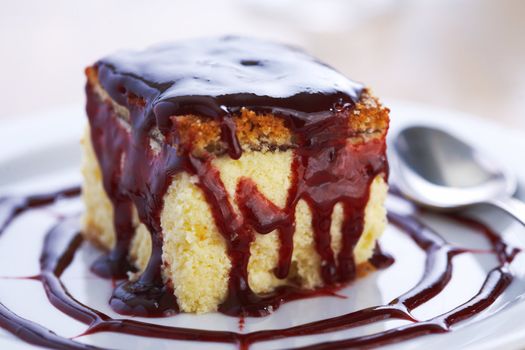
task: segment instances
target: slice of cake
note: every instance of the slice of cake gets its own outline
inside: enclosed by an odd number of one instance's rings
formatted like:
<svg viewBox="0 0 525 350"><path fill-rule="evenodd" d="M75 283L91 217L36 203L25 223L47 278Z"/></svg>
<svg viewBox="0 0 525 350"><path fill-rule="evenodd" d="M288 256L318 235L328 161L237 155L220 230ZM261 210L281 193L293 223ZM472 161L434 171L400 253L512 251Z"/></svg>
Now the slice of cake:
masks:
<svg viewBox="0 0 525 350"><path fill-rule="evenodd" d="M215 39L200 39L153 47L144 51L123 51L102 59L87 69L87 111L89 123L84 139L83 194L86 209L83 219L85 237L107 251L91 268L101 276L130 279L117 286L109 303L119 313L147 316L167 315L178 311L203 313L217 310L232 315L264 315L285 301L308 293L302 292L326 286L337 286L354 279L360 270L367 268L377 240L387 224L384 203L388 168L385 150L385 139L389 123L388 112L367 89L298 49L256 39L226 37Z"/></svg>

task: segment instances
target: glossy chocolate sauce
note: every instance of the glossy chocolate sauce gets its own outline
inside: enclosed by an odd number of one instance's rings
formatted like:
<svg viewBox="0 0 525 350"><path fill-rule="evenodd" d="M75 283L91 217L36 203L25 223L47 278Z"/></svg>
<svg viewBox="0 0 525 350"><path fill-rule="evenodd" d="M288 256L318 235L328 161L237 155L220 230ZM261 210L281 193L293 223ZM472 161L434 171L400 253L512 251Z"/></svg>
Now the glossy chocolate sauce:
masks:
<svg viewBox="0 0 525 350"><path fill-rule="evenodd" d="M377 175L388 176L384 138L356 144L347 144L347 138L356 132L349 128L351 113L361 93L362 86L346 78L331 68L297 49L264 41L227 37L219 39L203 39L156 47L145 51L121 52L97 62L95 66L100 84L112 99L129 110L130 132L119 120L125 118L118 115L109 101L102 101L91 83L87 85L87 109L91 130L91 139L102 171L104 187L115 209L114 222L117 239L116 247L93 266L94 271L104 277L123 277L129 271L128 252L133 233L132 206L136 206L140 220L149 230L153 244L151 258L145 271L136 282L125 282L116 288L109 304L119 313L144 316L170 315L177 312L177 302L161 276L163 236L160 221L164 197L174 175L180 171L195 175L212 212L216 226L225 240L232 267L230 271L227 298L219 307L219 311L229 315L262 316L279 307L283 300L297 293L285 287L269 295L255 295L249 287L247 267L250 256L250 246L257 234L266 234L276 229L280 240L279 259L275 275L283 280L289 274L293 250L293 236L295 229L295 209L299 200L307 201L312 213L315 246L321 258L321 275L326 285L340 284L352 280L356 274L353 252L363 230L364 213L371 183ZM242 149L236 137L234 119L241 108L272 113L283 119L292 132L295 145L290 188L285 208L280 209L265 198L250 179L242 179L237 188L236 201L242 213L236 213L217 169L212 166L213 155L195 157L190 149L185 149L178 144L178 131L172 124L172 116L190 114L220 122L221 138L230 157L236 160L242 156ZM335 256L331 248L330 226L333 207L340 202L344 210L341 251ZM150 146L151 136L160 131L164 138L156 152Z"/></svg>
<svg viewBox="0 0 525 350"><path fill-rule="evenodd" d="M449 332L453 325L477 315L494 303L514 279L509 266L520 249L508 245L497 233L475 220L454 216L449 217L462 225L466 225L485 237L492 247L491 252L498 258L498 265L489 272L479 292L464 304L428 320L417 320L411 315L411 311L436 296L447 286L452 274L454 257L465 252L476 252L465 247L456 247L450 244L416 218L417 213L405 214L389 211L389 220L418 245L426 255L424 274L412 289L388 303L355 311L335 317L288 328L267 330L249 333L242 333L162 326L128 319L114 319L103 313L79 302L68 291L60 278L72 261L83 240L79 230L79 218L75 215L64 218L55 218L58 222L46 235L40 260L40 273L36 279L42 283L49 301L64 313L88 326L85 335L101 332L113 332L165 339L237 344L240 349L247 349L255 343L284 338L328 333L391 319L408 320L409 324L369 335L334 341L329 341L296 348L317 350L362 347L374 347L401 341L423 335ZM0 326L28 343L58 349L94 350L100 348L59 336L42 326L18 316L0 303ZM63 196L60 191L52 194L35 197L49 199L36 204L20 206L18 201L0 198L0 212L9 212L9 223L17 215L38 205L46 205ZM391 258L384 256L377 250L373 260L392 262ZM64 192L69 197L79 191L75 189ZM29 196L24 202L32 202Z"/></svg>
<svg viewBox="0 0 525 350"><path fill-rule="evenodd" d="M12 221L19 215L32 208L36 208L50 204L62 198L77 197L81 192L80 187L76 186L55 192L37 195L23 196L0 197L0 235L4 232Z"/></svg>

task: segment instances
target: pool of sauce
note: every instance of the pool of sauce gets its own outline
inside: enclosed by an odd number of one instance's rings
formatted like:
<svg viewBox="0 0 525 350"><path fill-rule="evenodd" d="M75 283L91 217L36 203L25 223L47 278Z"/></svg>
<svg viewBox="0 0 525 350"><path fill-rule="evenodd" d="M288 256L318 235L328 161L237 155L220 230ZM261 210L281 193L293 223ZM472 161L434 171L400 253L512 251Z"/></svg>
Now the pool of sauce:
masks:
<svg viewBox="0 0 525 350"><path fill-rule="evenodd" d="M248 349L255 343L284 338L328 333L386 320L408 320L409 324L369 335L317 343L295 349L336 349L356 347L375 347L429 334L448 333L454 325L478 315L495 302L511 283L514 277L509 266L520 250L507 244L498 234L483 224L474 220L457 216L448 216L460 225L466 225L482 236L490 243L492 251L499 263L488 273L480 290L465 303L427 320L416 320L410 312L440 294L448 284L452 275L454 256L471 251L463 247L457 247L448 243L437 233L420 221L414 213L407 214L390 211L388 215L391 223L397 227L425 252L425 273L411 290L385 304L347 312L339 316L308 323L288 328L265 330L249 333L209 330L164 326L128 319L115 319L78 301L70 294L60 278L79 250L83 241L77 215L55 218L56 224L50 229L45 238L40 259L40 273L30 279L41 282L50 303L69 316L85 324L87 328L83 335L105 332L115 332L164 339L236 344L239 349ZM17 315L0 302L0 326L28 343L58 349L92 350L101 348L60 336L40 325ZM50 204L64 197L78 196L79 189L72 189L34 196L0 198L0 212L9 214L2 217L0 223L0 236L17 216L31 209ZM377 252L372 260L384 267L388 267L392 262L388 255ZM320 295L330 295L325 291L319 291Z"/></svg>

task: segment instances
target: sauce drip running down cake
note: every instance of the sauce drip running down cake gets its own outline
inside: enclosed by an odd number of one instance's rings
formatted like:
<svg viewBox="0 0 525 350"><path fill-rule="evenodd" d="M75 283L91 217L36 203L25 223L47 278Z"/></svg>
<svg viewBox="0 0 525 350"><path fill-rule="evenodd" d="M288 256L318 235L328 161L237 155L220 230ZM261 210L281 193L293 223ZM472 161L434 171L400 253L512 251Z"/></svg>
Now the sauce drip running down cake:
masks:
<svg viewBox="0 0 525 350"><path fill-rule="evenodd" d="M119 313L143 316L163 316L181 311L198 313L217 311L232 315L261 316L271 312L285 300L298 298L349 282L372 267L376 241L386 226L386 214L383 204L387 191L388 168L385 139L388 128L388 111L367 88L348 79L330 67L296 48L256 39L226 37L192 40L158 46L142 51L122 51L101 60L86 69L87 112L89 123L83 143L83 196L86 209L82 224L85 237L107 251L91 268L101 276L126 280L115 288L109 304Z"/></svg>

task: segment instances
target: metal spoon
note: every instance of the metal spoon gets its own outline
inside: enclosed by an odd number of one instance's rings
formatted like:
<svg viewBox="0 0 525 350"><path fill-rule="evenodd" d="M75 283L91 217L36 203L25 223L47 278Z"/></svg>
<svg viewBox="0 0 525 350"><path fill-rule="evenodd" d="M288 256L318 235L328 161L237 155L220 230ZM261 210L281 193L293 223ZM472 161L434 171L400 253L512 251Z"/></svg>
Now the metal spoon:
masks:
<svg viewBox="0 0 525 350"><path fill-rule="evenodd" d="M395 152L392 164L393 170L399 190L408 198L423 206L439 210L454 210L478 204L491 204L509 213L525 225L525 203L512 197L517 188L517 180L514 174L504 167L456 137L442 130L425 126L413 126L403 129L397 136L393 144Z"/></svg>

